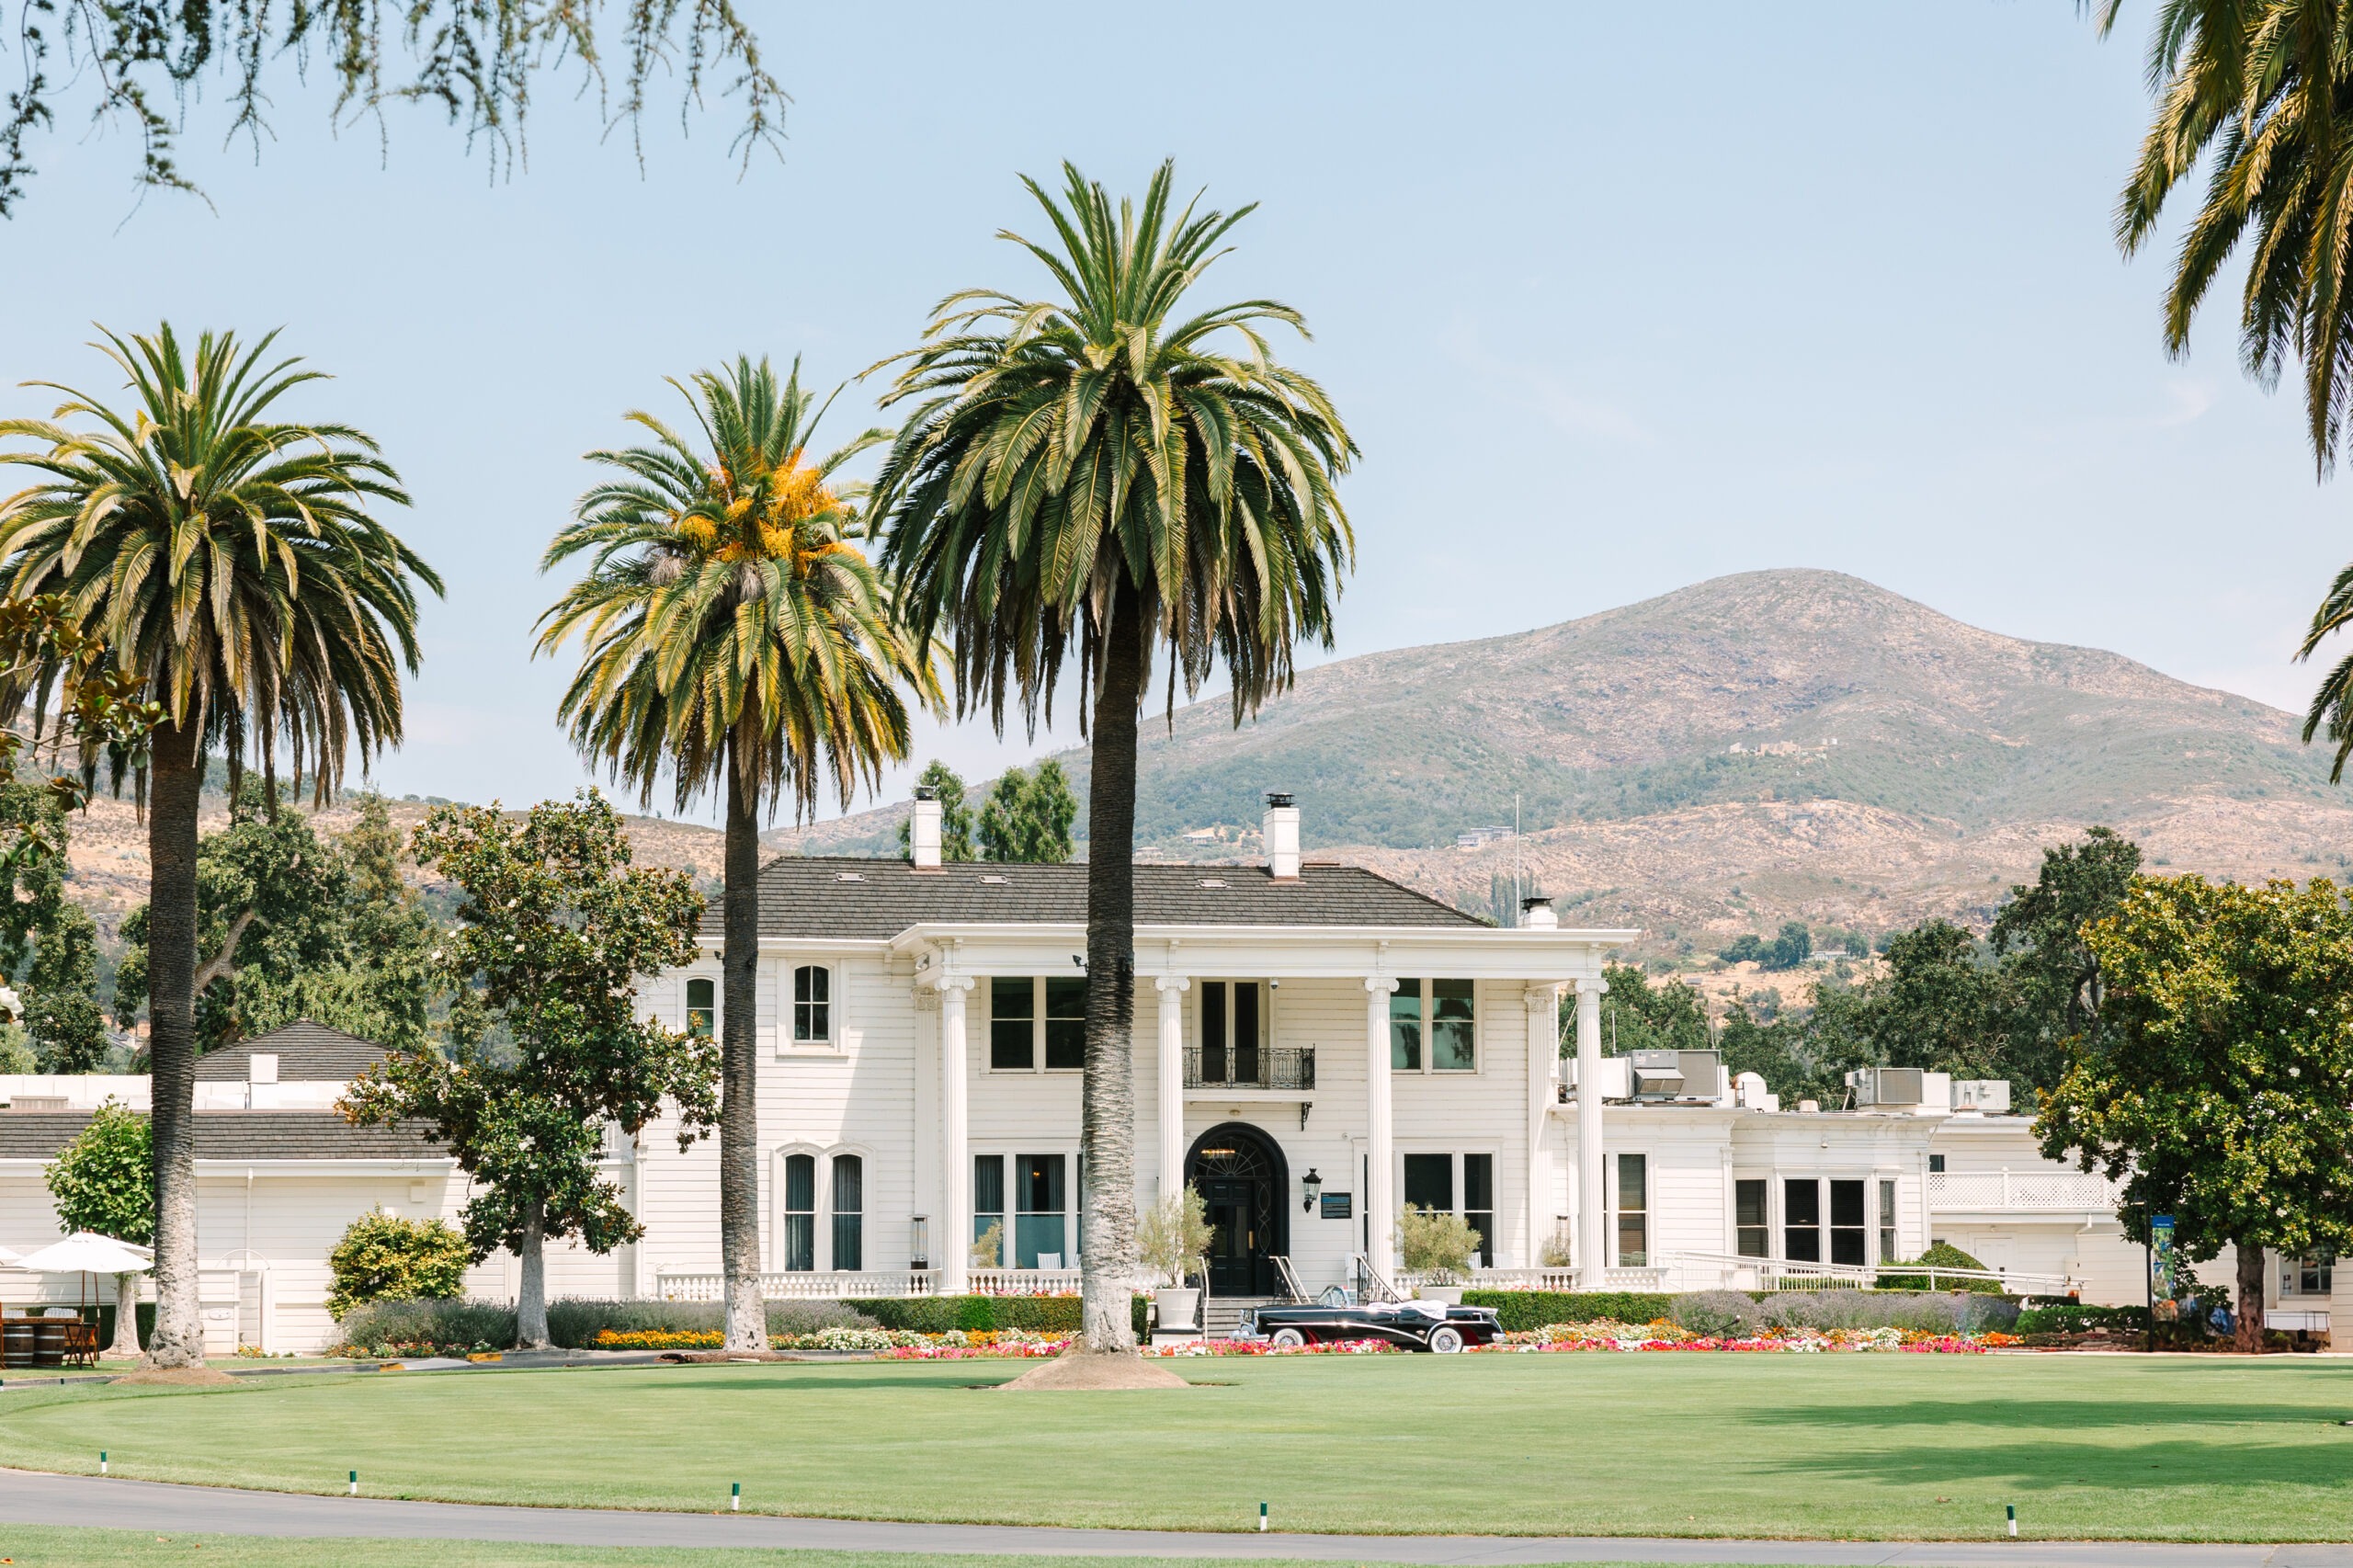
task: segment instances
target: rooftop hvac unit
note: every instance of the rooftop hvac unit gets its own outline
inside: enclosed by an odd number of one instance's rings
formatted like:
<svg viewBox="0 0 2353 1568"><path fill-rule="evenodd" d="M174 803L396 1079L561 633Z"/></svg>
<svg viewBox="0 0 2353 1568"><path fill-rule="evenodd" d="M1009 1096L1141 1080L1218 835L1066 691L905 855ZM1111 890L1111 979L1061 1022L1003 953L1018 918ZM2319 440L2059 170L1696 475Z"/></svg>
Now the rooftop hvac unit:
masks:
<svg viewBox="0 0 2353 1568"><path fill-rule="evenodd" d="M1676 1098L1682 1093L1685 1082L1680 1051L1669 1050L1649 1050L1628 1052L1633 1098Z"/></svg>
<svg viewBox="0 0 2353 1568"><path fill-rule="evenodd" d="M1961 1080L1951 1084L1952 1108L1955 1111L1972 1110L1987 1114L2007 1113L2011 1108L2010 1083L2006 1080Z"/></svg>
<svg viewBox="0 0 2353 1568"><path fill-rule="evenodd" d="M1919 1069L1879 1067L1852 1070L1846 1076L1846 1084L1853 1091L1857 1106L1918 1107L1925 1102L1924 1072Z"/></svg>

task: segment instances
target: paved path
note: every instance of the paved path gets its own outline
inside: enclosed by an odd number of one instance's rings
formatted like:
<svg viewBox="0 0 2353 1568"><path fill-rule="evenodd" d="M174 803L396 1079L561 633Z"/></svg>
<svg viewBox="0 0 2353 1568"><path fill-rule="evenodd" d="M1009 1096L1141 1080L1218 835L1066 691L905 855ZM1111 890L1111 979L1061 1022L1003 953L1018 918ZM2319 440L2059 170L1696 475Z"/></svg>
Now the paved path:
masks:
<svg viewBox="0 0 2353 1568"><path fill-rule="evenodd" d="M1274 1558L1439 1565L1505 1565L1606 1562L1963 1568L1996 1563L2032 1568L2353 1568L2353 1546L2165 1545L2086 1542L1877 1543L1571 1537L1352 1536L1079 1529L798 1518L772 1516L512 1507L279 1494L0 1470L0 1528L9 1523L107 1527L164 1532L300 1537L431 1539L629 1547L762 1547L875 1552L1140 1556L1221 1559Z"/></svg>

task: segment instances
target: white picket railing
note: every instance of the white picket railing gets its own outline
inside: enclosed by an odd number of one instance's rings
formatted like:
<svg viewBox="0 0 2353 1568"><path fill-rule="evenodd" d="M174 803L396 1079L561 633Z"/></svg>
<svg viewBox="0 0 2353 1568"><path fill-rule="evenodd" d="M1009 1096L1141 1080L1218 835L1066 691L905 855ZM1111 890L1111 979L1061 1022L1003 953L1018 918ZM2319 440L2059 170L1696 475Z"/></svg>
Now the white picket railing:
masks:
<svg viewBox="0 0 2353 1568"><path fill-rule="evenodd" d="M974 1294L1012 1296L1076 1294L1081 1290L1083 1275L1076 1269L1053 1270L1006 1268L974 1268L970 1271L970 1289Z"/></svg>
<svg viewBox="0 0 2353 1568"><path fill-rule="evenodd" d="M2097 1173L2075 1171L2015 1171L2006 1168L1995 1171L1932 1172L1927 1176L1929 1210L2018 1213L2113 1213L2120 1207L2120 1185Z"/></svg>
<svg viewBox="0 0 2353 1568"><path fill-rule="evenodd" d="M1401 1290L1411 1291L1430 1284L1455 1283L1471 1290L1519 1290L1569 1292L1588 1290L1653 1291L1663 1290L1667 1271L1665 1267L1615 1267L1603 1269L1601 1281L1586 1285L1583 1271L1574 1267L1518 1268L1474 1268L1465 1277L1444 1277L1438 1271L1404 1271L1393 1281Z"/></svg>
<svg viewBox="0 0 2353 1568"><path fill-rule="evenodd" d="M937 1293L938 1271L767 1271L760 1276L762 1297L770 1300L831 1300L920 1296ZM724 1276L721 1272L660 1270L656 1276L656 1295L665 1301L715 1301L722 1299Z"/></svg>
<svg viewBox="0 0 2353 1568"><path fill-rule="evenodd" d="M2013 1293L2061 1295L2075 1288L2070 1277L2015 1270L1970 1269L1903 1263L1878 1267L1845 1265L1717 1253L1687 1251L1669 1255L1665 1260L1686 1290L1711 1283L1717 1288L1760 1290L1837 1288L1870 1289L1884 1276L1921 1281L1921 1287L1931 1290L1960 1287L1966 1282L1996 1282Z"/></svg>

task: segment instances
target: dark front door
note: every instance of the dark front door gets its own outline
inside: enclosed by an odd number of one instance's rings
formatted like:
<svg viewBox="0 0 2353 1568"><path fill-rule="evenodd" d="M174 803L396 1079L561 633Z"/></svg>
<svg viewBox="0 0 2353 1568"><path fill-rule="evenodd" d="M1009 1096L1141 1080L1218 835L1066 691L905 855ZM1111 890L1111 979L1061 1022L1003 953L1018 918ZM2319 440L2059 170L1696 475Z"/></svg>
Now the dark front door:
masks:
<svg viewBox="0 0 2353 1568"><path fill-rule="evenodd" d="M1213 1296L1264 1296L1275 1293L1273 1258L1287 1253L1285 1195L1288 1190L1287 1166L1279 1149L1261 1130L1243 1124L1229 1123L1206 1132L1195 1144L1186 1165L1188 1181L1201 1193L1211 1234L1207 1258L1209 1289Z"/></svg>

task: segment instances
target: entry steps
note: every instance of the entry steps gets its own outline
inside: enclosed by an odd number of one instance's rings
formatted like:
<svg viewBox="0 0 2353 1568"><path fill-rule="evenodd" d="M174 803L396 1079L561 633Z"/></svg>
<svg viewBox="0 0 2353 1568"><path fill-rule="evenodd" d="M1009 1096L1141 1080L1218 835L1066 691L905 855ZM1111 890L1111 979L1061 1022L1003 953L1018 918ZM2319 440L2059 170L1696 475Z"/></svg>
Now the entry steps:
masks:
<svg viewBox="0 0 2353 1568"><path fill-rule="evenodd" d="M1243 1312L1277 1304L1279 1298L1269 1296L1229 1297L1211 1297L1202 1307L1204 1336L1214 1339L1231 1338L1236 1331Z"/></svg>

